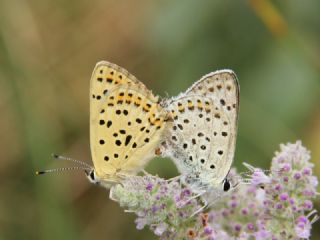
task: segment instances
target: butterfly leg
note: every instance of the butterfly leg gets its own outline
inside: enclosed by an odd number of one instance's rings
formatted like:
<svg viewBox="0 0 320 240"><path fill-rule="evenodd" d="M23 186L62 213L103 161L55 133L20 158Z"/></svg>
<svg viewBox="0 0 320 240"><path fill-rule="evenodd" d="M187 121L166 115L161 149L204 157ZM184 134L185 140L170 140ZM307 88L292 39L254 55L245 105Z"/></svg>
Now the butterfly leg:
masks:
<svg viewBox="0 0 320 240"><path fill-rule="evenodd" d="M149 173L144 169L141 170L141 171L145 176L152 177L156 177L159 175L153 175Z"/></svg>
<svg viewBox="0 0 320 240"><path fill-rule="evenodd" d="M190 217L193 217L198 214L202 212L209 206L207 201L205 199L201 198L200 197L202 204L203 202L203 206L201 207L193 213ZM198 197L202 195L198 194Z"/></svg>
<svg viewBox="0 0 320 240"><path fill-rule="evenodd" d="M202 212L203 212L203 210L208 206L205 205L203 206L197 210L191 215L190 214L190 218L192 218L196 215L197 215Z"/></svg>
<svg viewBox="0 0 320 240"><path fill-rule="evenodd" d="M178 180L182 179L181 178L181 176L177 176L170 178L165 181L170 182ZM180 181L180 188L182 184L180 180L179 183Z"/></svg>

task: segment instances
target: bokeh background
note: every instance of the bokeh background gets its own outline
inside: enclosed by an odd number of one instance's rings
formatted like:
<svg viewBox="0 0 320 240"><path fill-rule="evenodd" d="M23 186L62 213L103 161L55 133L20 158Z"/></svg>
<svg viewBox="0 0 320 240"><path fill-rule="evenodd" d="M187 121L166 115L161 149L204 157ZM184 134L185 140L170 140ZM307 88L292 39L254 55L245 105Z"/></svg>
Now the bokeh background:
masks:
<svg viewBox="0 0 320 240"><path fill-rule="evenodd" d="M216 69L231 68L237 73L241 87L241 108L235 165L241 169L241 162L245 161L267 169L270 161L280 143L293 142L299 139L311 150L313 160L316 165L316 174L320 173L320 2L316 0L304 2L300 0L280 1L258 0L234 1L196 1L192 0L176 1L172 0L156 1L143 0L131 1L80 0L72 1L1 0L0 5L0 188L0 239L80 239L157 239L147 230L139 231L135 229L134 216L124 212L117 204L108 199L108 191L89 184L82 172L70 172L35 177L34 170L66 166L52 160L49 155L54 152L91 163L89 140L89 78L96 61L108 60L128 69L156 93L162 96L175 95L184 90L203 75ZM164 177L171 177L177 174L175 167L168 159L155 159L148 167L149 171ZM319 239L320 231L318 222L313 228L313 239ZM315 206L320 209L319 201Z"/></svg>

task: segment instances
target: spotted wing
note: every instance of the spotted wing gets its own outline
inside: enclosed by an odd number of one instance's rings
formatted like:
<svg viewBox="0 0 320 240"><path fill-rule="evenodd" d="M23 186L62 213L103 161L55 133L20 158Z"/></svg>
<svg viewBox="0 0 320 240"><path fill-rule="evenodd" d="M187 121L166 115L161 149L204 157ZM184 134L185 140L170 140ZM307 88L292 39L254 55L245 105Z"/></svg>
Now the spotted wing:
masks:
<svg viewBox="0 0 320 240"><path fill-rule="evenodd" d="M134 174L140 170L154 156L154 150L158 144L165 128L166 120L166 113L158 103L158 98L153 95L143 84L125 70L118 66L107 62L101 62L96 65L91 78L90 99L90 142L93 161L96 173L100 179L114 179L116 173L127 175L128 174Z"/></svg>
<svg viewBox="0 0 320 240"><path fill-rule="evenodd" d="M172 99L167 102L167 108L172 112L174 119L174 123L161 150L163 155L172 157L175 161L181 173L197 175L204 185L214 182L219 183L225 178L229 170L233 160L235 149L239 103L239 88L236 76L231 70L223 70L208 74L195 83L184 93Z"/></svg>
<svg viewBox="0 0 320 240"><path fill-rule="evenodd" d="M211 134L213 139L211 146L209 160L209 164L215 164L214 178L218 181L222 181L228 173L232 164L235 152L239 109L239 86L237 78L234 72L230 70L221 70L207 74L194 84L191 88L186 91L187 95L199 94L204 96L210 98L213 104L212 109L212 115L214 120Z"/></svg>
<svg viewBox="0 0 320 240"><path fill-rule="evenodd" d="M171 99L167 107L168 111L170 111L173 119L173 125L166 136L166 140L161 150L162 154L170 157L174 159L178 168L181 173L186 174L193 172L202 172L202 170L208 163L208 159L210 155L210 144L213 139L211 135L212 125L213 121L211 112L212 110L212 103L211 99L200 95L187 95L183 94L173 99Z"/></svg>

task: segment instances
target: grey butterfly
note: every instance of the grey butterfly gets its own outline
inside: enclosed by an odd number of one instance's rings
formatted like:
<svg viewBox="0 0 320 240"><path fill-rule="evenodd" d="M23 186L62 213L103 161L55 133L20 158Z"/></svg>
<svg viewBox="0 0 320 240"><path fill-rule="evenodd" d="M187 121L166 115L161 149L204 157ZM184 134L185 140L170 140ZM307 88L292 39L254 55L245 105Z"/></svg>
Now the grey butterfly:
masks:
<svg viewBox="0 0 320 240"><path fill-rule="evenodd" d="M237 78L234 72L230 70L220 70L206 75L192 85L188 90L173 98L164 100L162 104L167 111L171 112L173 123L159 149L159 153L164 157L169 157L173 159L182 176L182 181L192 189L195 193L218 192L225 192L232 188L231 184L227 177L229 171L232 164L235 152L239 106L239 86Z"/></svg>

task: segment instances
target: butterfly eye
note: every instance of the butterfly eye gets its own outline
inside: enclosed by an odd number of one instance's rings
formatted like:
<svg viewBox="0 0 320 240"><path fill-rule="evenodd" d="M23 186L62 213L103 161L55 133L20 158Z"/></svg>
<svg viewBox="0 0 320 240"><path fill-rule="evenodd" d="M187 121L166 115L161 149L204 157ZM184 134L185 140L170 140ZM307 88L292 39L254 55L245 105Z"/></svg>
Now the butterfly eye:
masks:
<svg viewBox="0 0 320 240"><path fill-rule="evenodd" d="M223 183L223 189L226 193L231 187L230 182L229 183L228 179L225 179Z"/></svg>
<svg viewBox="0 0 320 240"><path fill-rule="evenodd" d="M85 169L85 172L87 176L88 179L92 182L96 182L94 170L86 171Z"/></svg>
<svg viewBox="0 0 320 240"><path fill-rule="evenodd" d="M95 178L94 171L91 171L89 177L90 175L91 180L94 181L95 181Z"/></svg>

